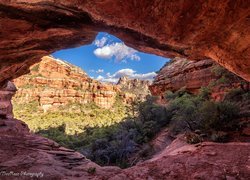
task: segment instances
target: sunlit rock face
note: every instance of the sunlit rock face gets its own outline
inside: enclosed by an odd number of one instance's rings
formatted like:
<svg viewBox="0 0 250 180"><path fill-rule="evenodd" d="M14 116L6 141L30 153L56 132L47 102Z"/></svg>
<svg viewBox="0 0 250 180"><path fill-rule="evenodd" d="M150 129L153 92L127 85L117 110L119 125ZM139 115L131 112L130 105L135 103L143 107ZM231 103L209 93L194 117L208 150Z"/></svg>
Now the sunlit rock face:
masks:
<svg viewBox="0 0 250 180"><path fill-rule="evenodd" d="M189 61L184 58L175 58L169 62L164 65L159 72L152 84L149 88L152 94L156 96L165 96L166 91L172 91L174 92L184 88L188 92L194 94L198 94L203 86L211 90L211 95L214 100L221 101L230 90L238 88L242 88L249 91L249 83L226 70L222 67L216 63L209 59L207 59L196 61Z"/></svg>
<svg viewBox="0 0 250 180"><path fill-rule="evenodd" d="M250 36L249 15L250 6L248 1L235 0L225 1L198 1L194 0L184 1L163 1L153 0L148 2L129 0L124 3L124 1L105 0L81 1L76 0L68 1L40 0L32 1L22 0L12 1L0 0L0 7L1 14L0 21L1 27L0 48L0 82L19 76L27 72L30 66L42 57L60 49L91 43L98 31L105 31L115 35L125 41L126 44L142 51L156 54L168 57L184 57L188 59L199 59L210 58L217 62L228 69L249 81L250 77L249 69L250 65L249 56L250 52L249 43Z"/></svg>
<svg viewBox="0 0 250 180"><path fill-rule="evenodd" d="M30 69L30 73L14 80L14 82L18 88L18 90L14 98L16 101L25 103L33 101L38 101L41 107L46 111L54 107L71 103L79 103L83 104L90 103L94 103L99 106L103 108L110 108L114 103L116 98L119 94L120 90L114 85L110 84L104 84L90 78L83 70L76 66L70 64L58 59L48 56L43 57L41 62L34 65Z"/></svg>
<svg viewBox="0 0 250 180"><path fill-rule="evenodd" d="M118 88L123 92L127 92L127 94L129 94L135 97L132 99L136 99L140 101L144 101L146 98L146 96L151 94L149 90L149 86L151 83L151 82L147 80L131 79L127 78L129 77L121 77L117 83Z"/></svg>
<svg viewBox="0 0 250 180"><path fill-rule="evenodd" d="M15 101L19 103L25 103L35 101L37 101L45 112L54 108L72 103L79 103L81 104L94 103L99 107L108 109L113 106L117 98L119 98L126 104L130 104L136 99L144 100L146 95L150 93L148 89L149 82L136 79L128 80L126 81L126 85L121 83L115 84L102 83L89 77L83 70L76 66L61 60L48 56L43 56L42 61L31 66L30 73L15 79L14 82L18 89L14 98Z"/></svg>

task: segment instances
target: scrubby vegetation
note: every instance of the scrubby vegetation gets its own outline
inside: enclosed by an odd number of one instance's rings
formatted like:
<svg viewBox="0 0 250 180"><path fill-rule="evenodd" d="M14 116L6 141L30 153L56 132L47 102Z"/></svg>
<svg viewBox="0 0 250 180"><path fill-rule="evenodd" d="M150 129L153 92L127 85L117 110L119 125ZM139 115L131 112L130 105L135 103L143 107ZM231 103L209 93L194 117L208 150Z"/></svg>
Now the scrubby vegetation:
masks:
<svg viewBox="0 0 250 180"><path fill-rule="evenodd" d="M66 107L61 107L60 111L43 113L39 111L38 104L34 103L23 105L14 104L16 117L25 120L31 129L37 133L54 140L62 145L79 151L95 162L101 165L117 165L124 168L133 165L137 160L132 158L136 154L141 159L145 158L153 152L147 143L163 128L169 128L173 137L179 134L186 134L187 143L197 143L206 140L220 142L224 142L228 141L228 132L234 131L239 129L239 108L234 99L249 97L249 93L238 90L232 90L222 102L215 102L210 99L210 88L201 88L200 94L195 96L187 93L184 88L176 92L167 91L165 97L168 102L167 105L156 105L154 97L148 97L146 101L141 103L135 102L130 108L126 108L118 99L112 110L106 110L99 108L93 104L82 105L80 104L71 104Z"/></svg>
<svg viewBox="0 0 250 180"><path fill-rule="evenodd" d="M207 99L207 95L203 96L194 96L186 93L181 96L179 96L171 100L169 105L167 106L167 110L171 115L170 130L175 134L187 132L199 132L205 136L209 139L211 139L210 137L214 132L223 131L227 131L236 130L239 123L238 120L238 114L239 110L237 106L229 101L218 102L214 102Z"/></svg>
<svg viewBox="0 0 250 180"><path fill-rule="evenodd" d="M38 102L36 101L31 102L23 104L20 104L16 101L13 102L14 106L14 114L16 118L21 119L27 123L30 129L34 132L38 132L38 131L50 128L58 127L65 124L65 133L71 135L78 134L84 131L85 127L103 127L112 125L112 124L120 122L125 116L126 111L126 107L122 104L120 99L117 99L115 103L113 108L109 110L105 109L99 107L93 103L86 104L72 103L65 106L60 106L52 111L45 112L40 108Z"/></svg>

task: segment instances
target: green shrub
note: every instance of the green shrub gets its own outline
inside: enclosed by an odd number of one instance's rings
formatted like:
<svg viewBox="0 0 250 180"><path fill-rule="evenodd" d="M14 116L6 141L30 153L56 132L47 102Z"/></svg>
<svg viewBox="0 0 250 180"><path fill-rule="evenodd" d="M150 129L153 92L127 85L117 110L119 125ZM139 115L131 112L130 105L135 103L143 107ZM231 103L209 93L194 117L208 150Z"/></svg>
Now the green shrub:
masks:
<svg viewBox="0 0 250 180"><path fill-rule="evenodd" d="M95 167L92 167L88 168L87 172L90 174L95 174L96 172L96 168Z"/></svg>
<svg viewBox="0 0 250 180"><path fill-rule="evenodd" d="M236 130L239 123L238 118L238 114L239 110L237 106L230 102L226 101L217 103L212 101L206 100L200 96L194 96L186 94L182 96L177 98L176 98L170 102L169 106L167 107L167 111L172 113L170 125L170 129L173 134L183 133L189 131L201 130L206 133L209 133L210 130L223 131Z"/></svg>
<svg viewBox="0 0 250 180"><path fill-rule="evenodd" d="M167 108L168 112L172 112L172 116L170 124L170 128L172 132L172 133L176 134L188 131L193 131L198 128L197 126L199 125L197 121L197 111L200 104L200 99L191 95L187 94L184 94L183 96L176 98L172 101L170 103L168 107Z"/></svg>
<svg viewBox="0 0 250 180"><path fill-rule="evenodd" d="M226 74L227 72L227 70L226 69L219 65L216 65L212 68L211 72L216 76L220 77Z"/></svg>
<svg viewBox="0 0 250 180"><path fill-rule="evenodd" d="M37 64L33 66L31 70L32 71L38 72L39 70L39 66L41 65Z"/></svg>
<svg viewBox="0 0 250 180"><path fill-rule="evenodd" d="M212 133L210 139L215 142L218 142L223 143L228 142L229 138L228 133L226 132L220 131L216 131Z"/></svg>
<svg viewBox="0 0 250 180"><path fill-rule="evenodd" d="M201 87L200 89L199 96L204 99L207 100L209 100L211 95L211 89L208 87Z"/></svg>
<svg viewBox="0 0 250 180"><path fill-rule="evenodd" d="M227 131L231 130L235 130L237 127L239 123L239 118L238 120L239 112L239 108L234 104L230 102L226 101L222 102L220 102L216 104L217 110L217 115L218 113L217 119L213 122L211 126L216 130Z"/></svg>
<svg viewBox="0 0 250 180"><path fill-rule="evenodd" d="M165 97L167 100L171 100L175 99L178 95L177 94L172 92L172 91L169 90L165 92Z"/></svg>

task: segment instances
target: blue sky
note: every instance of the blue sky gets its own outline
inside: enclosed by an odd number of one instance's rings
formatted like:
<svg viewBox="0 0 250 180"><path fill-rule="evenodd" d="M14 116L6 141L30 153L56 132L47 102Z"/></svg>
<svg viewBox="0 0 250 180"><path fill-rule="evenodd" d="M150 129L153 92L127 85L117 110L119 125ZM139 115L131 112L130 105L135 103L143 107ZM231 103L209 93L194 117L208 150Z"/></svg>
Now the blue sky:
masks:
<svg viewBox="0 0 250 180"><path fill-rule="evenodd" d="M107 33L101 32L96 36L96 39L92 43L92 44L70 49L61 50L56 52L52 54L55 58L58 58L80 67L91 77L104 82L110 82L115 83L122 76L126 76L130 78L136 78L146 80L152 80L156 73L169 59L154 55L145 53L139 52L127 46L119 39Z"/></svg>

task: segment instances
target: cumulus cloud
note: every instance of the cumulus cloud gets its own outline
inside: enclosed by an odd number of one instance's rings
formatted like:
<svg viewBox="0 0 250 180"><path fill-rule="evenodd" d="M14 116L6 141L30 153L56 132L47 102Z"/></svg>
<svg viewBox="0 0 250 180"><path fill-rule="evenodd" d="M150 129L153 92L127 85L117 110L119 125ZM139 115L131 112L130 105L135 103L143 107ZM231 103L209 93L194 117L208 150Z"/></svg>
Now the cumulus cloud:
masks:
<svg viewBox="0 0 250 180"><path fill-rule="evenodd" d="M125 76L131 79L136 79L152 81L153 79L157 74L155 72L151 72L143 74L137 73L132 69L121 69L113 74L107 73L106 76L107 77L99 76L95 79L104 82L106 82L117 83L120 77L124 77Z"/></svg>
<svg viewBox="0 0 250 180"><path fill-rule="evenodd" d="M101 81L105 78L103 76L99 75L96 79L96 80Z"/></svg>
<svg viewBox="0 0 250 180"><path fill-rule="evenodd" d="M104 46L108 39L107 37L102 37L102 38L98 40L97 38L94 42L94 44L98 47L103 47Z"/></svg>
<svg viewBox="0 0 250 180"><path fill-rule="evenodd" d="M95 72L98 73L103 73L105 71L103 69L99 69Z"/></svg>
<svg viewBox="0 0 250 180"><path fill-rule="evenodd" d="M127 46L123 43L118 43L118 42L110 44L108 44L104 46L99 46L101 45L99 44L104 45L98 41L98 48L94 50L94 53L97 57L105 59L110 59L113 57L114 57L116 62L126 62L127 58L128 59L136 61L139 61L140 59L140 58L136 53L138 52L132 48L131 48ZM105 43L107 41L106 39Z"/></svg>

